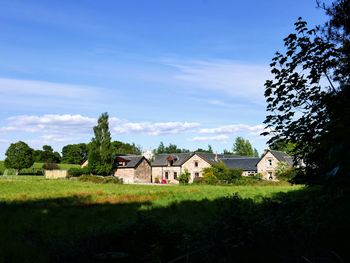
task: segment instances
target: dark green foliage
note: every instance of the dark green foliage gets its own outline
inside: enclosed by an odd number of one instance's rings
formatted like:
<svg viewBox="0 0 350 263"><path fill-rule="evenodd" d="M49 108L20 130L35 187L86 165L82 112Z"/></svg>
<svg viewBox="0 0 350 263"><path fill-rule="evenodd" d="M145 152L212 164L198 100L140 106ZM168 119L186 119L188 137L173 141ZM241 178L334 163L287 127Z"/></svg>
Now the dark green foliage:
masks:
<svg viewBox="0 0 350 263"><path fill-rule="evenodd" d="M33 156L35 162L42 162L55 163L59 163L61 159L61 157L59 153L58 152L54 152L52 147L48 145L45 145L41 148L44 150L34 150Z"/></svg>
<svg viewBox="0 0 350 263"><path fill-rule="evenodd" d="M317 36L315 29L308 29L306 22L300 19L295 23L296 33L290 35L283 40L287 50L284 54L277 52L270 65L274 79L265 82L265 96L268 104L267 111L271 113L266 118L265 122L274 136L268 142L272 144L277 141L287 141L294 144L293 154L296 159L302 158L306 165L303 173L300 173L304 181L310 184L323 182L330 177L339 176L345 179L349 179L350 163L347 158L350 154L350 141L348 137L350 133L350 74L349 38L348 9L344 9L344 6L349 6L349 1L336 1L332 7L326 9L331 18L324 28L326 33L322 36ZM336 36L339 32L341 39ZM324 85L323 79L328 81Z"/></svg>
<svg viewBox="0 0 350 263"><path fill-rule="evenodd" d="M89 149L88 144L82 143L78 144L71 144L67 145L62 148L62 156L61 163L77 164L81 165L88 157L88 151L89 153L88 147Z"/></svg>
<svg viewBox="0 0 350 263"><path fill-rule="evenodd" d="M180 184L184 184L182 185L188 184L190 179L191 175L188 171L189 170L185 170L184 172L180 174L181 175L177 177L176 180L178 180Z"/></svg>
<svg viewBox="0 0 350 263"><path fill-rule="evenodd" d="M113 141L111 144L112 151L112 155L114 156L118 154L128 154L141 155L142 153L141 147L140 146L136 146L135 143L130 144L119 141Z"/></svg>
<svg viewBox="0 0 350 263"><path fill-rule="evenodd" d="M82 175L86 175L90 174L90 169L87 165L87 167L79 168L70 168L68 171L69 176L72 177L78 177Z"/></svg>
<svg viewBox="0 0 350 263"><path fill-rule="evenodd" d="M284 140L280 139L278 139L270 144L270 149L273 150L281 151L287 153L289 155L293 155L295 146L295 144L289 141Z"/></svg>
<svg viewBox="0 0 350 263"><path fill-rule="evenodd" d="M16 143L12 143L7 150L5 154L6 158L4 163L6 168L12 168L16 170L16 176L20 171L22 169L31 167L34 163L33 153L33 149L29 147L26 143L20 141Z"/></svg>
<svg viewBox="0 0 350 263"><path fill-rule="evenodd" d="M90 144L89 150L88 161L88 165L92 172L92 173L100 175L110 175L112 171L113 160L112 156L111 135L109 129L109 124L108 119L109 117L107 113L104 113L99 117L97 125L93 129L95 135Z"/></svg>
<svg viewBox="0 0 350 263"><path fill-rule="evenodd" d="M56 163L52 163L46 162L48 163L44 163L42 167L44 170L55 170L59 169L59 167Z"/></svg>
<svg viewBox="0 0 350 263"><path fill-rule="evenodd" d="M219 162L214 164L210 167L204 169L203 172L203 183L208 184L233 184L237 182L242 178L242 174L243 170L239 169L229 169L223 162Z"/></svg>
<svg viewBox="0 0 350 263"><path fill-rule="evenodd" d="M103 184L111 183L112 184L122 184L123 182L123 180L119 178L112 176L101 176L87 175L83 175L79 177L78 176L78 180L84 182L89 182Z"/></svg>
<svg viewBox="0 0 350 263"><path fill-rule="evenodd" d="M177 145L173 144L170 143L168 146L164 146L164 144L165 143L161 142L157 149L156 149L153 151L155 155L166 153L183 153L190 152L189 150L185 149L179 149Z"/></svg>
<svg viewBox="0 0 350 263"><path fill-rule="evenodd" d="M234 144L233 149L234 154L241 156L245 156L258 157L258 153L256 149L252 147L251 142L250 144L249 140L245 140L245 139L241 137L237 137Z"/></svg>
<svg viewBox="0 0 350 263"><path fill-rule="evenodd" d="M205 149L199 148L194 152L202 152L209 153L213 153L213 150L211 145L208 145L208 149Z"/></svg>

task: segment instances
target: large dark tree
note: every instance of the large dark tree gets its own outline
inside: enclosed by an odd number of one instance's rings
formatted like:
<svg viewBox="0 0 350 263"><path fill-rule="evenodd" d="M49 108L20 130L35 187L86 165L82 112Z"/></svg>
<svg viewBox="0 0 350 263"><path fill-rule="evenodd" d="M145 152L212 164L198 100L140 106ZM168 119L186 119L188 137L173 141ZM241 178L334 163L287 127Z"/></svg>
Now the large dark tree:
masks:
<svg viewBox="0 0 350 263"><path fill-rule="evenodd" d="M78 144L71 144L67 145L62 148L62 156L61 163L78 164L82 164L88 157L88 152L89 152L88 148L88 144L82 143Z"/></svg>
<svg viewBox="0 0 350 263"><path fill-rule="evenodd" d="M59 153L54 151L52 147L48 145L45 145L41 148L44 150L35 150L33 154L35 162L42 162L55 163L59 163L61 159L61 157Z"/></svg>
<svg viewBox="0 0 350 263"><path fill-rule="evenodd" d="M126 143L119 141L114 141L111 143L112 153L113 155L120 154L130 154L141 155L142 153L141 147L134 144L133 142L132 144Z"/></svg>
<svg viewBox="0 0 350 263"><path fill-rule="evenodd" d="M93 128L95 137L92 139L89 149L89 156L88 160L89 166L92 170L95 173L103 175L109 175L112 170L112 156L111 139L111 135L109 130L108 113L104 113L99 117L97 125Z"/></svg>
<svg viewBox="0 0 350 263"><path fill-rule="evenodd" d="M33 153L33 149L29 147L26 143L22 141L18 141L17 143L14 143L10 145L5 154L6 156L5 161L4 163L6 168L10 168L15 169L17 176L21 169L22 169L31 167L34 163Z"/></svg>
<svg viewBox="0 0 350 263"><path fill-rule="evenodd" d="M350 78L349 33L349 0L337 1L330 7L323 6L331 17L327 24L316 29L308 29L307 23L300 18L295 24L295 31L283 40L287 51L282 53L277 52L270 65L274 79L265 82L265 96L267 100L267 110L269 114L265 121L270 132L263 133L272 135L270 143L280 140L288 141L294 144L294 157L303 159L306 164L303 179L309 183L321 182L325 178L332 176L342 177L344 175L349 175L350 168L348 158L350 154L350 147L348 135L350 131L350 95L349 82Z"/></svg>

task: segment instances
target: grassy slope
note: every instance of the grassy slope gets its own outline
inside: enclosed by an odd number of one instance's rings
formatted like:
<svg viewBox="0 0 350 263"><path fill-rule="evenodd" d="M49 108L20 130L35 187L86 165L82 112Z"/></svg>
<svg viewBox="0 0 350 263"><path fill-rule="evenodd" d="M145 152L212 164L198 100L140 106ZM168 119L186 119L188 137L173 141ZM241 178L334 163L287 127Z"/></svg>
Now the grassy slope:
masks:
<svg viewBox="0 0 350 263"><path fill-rule="evenodd" d="M65 170L74 167L80 167L80 165L72 164L65 164L61 163L63 164L59 164L59 168L63 170ZM43 163L39 163L35 162L33 166L27 169L27 170L36 169L41 169L43 165ZM0 161L0 175L4 173L3 172L5 169L4 165L4 161ZM26 169L22 170L25 172Z"/></svg>

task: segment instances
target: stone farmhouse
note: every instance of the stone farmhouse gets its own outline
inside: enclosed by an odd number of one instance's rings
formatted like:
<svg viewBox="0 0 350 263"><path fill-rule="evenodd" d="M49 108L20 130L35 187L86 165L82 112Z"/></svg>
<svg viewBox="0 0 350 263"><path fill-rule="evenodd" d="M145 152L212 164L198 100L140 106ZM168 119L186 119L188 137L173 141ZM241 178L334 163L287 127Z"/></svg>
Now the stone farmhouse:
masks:
<svg viewBox="0 0 350 263"><path fill-rule="evenodd" d="M143 156L131 155L120 155L115 157L113 175L120 178L126 183L148 183L152 182L151 173L152 175L152 170L150 162Z"/></svg>
<svg viewBox="0 0 350 263"><path fill-rule="evenodd" d="M178 184L177 177L186 170L190 173L190 183L197 177L202 177L203 169L209 167L218 162L223 162L229 169L243 169L242 176L252 176L258 173L262 174L263 179L268 180L276 180L276 169L279 162L284 162L293 167L293 162L292 157L283 152L271 150L266 150L262 157L258 158L254 157L245 157L232 155L216 154L198 152L163 154L156 156L152 164L143 156L139 155L119 155L115 157L113 175L122 179L126 183L152 183L152 182L165 180L169 183ZM81 166L87 166L86 162Z"/></svg>
<svg viewBox="0 0 350 263"><path fill-rule="evenodd" d="M252 176L258 173L262 174L264 180L276 180L276 170L278 162L285 162L291 166L293 165L292 158L285 153L279 151L267 150L261 158L236 156L232 155L215 154L195 152L189 153L165 154L161 154L157 156L152 164L152 175L153 181L156 177L160 180L164 179L171 183L179 183L176 179L178 176L186 170L191 173L190 182L191 182L197 177L202 177L202 173L203 169L209 167L215 163L222 161L229 169L242 169L243 171L242 176Z"/></svg>

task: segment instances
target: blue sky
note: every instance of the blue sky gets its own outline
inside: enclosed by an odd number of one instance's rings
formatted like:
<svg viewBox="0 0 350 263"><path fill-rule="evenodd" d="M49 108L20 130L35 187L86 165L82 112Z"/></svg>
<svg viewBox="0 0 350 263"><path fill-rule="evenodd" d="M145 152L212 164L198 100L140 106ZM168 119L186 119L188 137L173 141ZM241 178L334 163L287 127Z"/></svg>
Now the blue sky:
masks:
<svg viewBox="0 0 350 263"><path fill-rule="evenodd" d="M193 150L211 144L215 151L221 152L224 148L231 149L235 137L242 136L250 140L260 152L265 148L266 138L257 135L263 130L262 122L265 116L264 83L269 76L269 63L275 51L284 49L282 39L292 31L294 22L301 15L311 26L322 23L325 17L321 10L316 9L316 0L262 1L194 0L54 1L2 1L0 3L0 160L11 142L22 140L34 148L39 148L44 144L49 144L59 151L65 144L91 141L92 127L101 113L107 111L111 118L112 139L136 143L146 149L155 148L160 142L175 143L181 147Z"/></svg>

